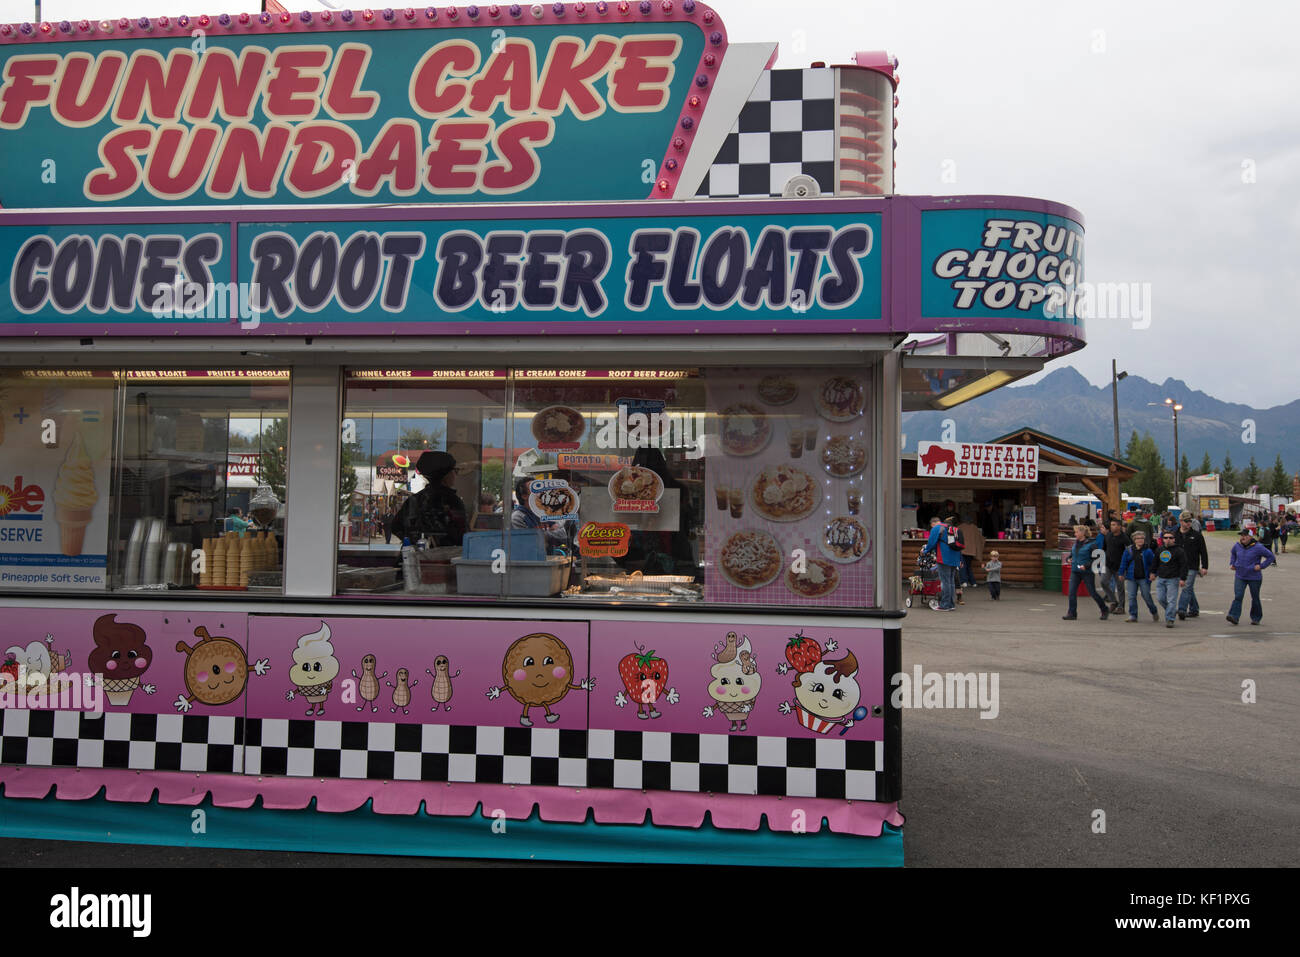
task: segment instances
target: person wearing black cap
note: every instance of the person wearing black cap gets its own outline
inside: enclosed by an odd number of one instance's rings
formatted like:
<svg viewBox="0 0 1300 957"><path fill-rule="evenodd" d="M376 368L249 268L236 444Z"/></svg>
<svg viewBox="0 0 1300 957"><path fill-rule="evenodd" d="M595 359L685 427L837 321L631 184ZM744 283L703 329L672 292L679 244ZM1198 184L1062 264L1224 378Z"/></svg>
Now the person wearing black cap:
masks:
<svg viewBox="0 0 1300 957"><path fill-rule="evenodd" d="M1199 603L1195 594L1196 579L1208 573L1208 551L1203 535L1193 527L1191 514L1185 510L1179 517L1179 530L1175 535L1175 542L1182 549L1188 564L1186 584L1182 590L1179 598L1178 619L1199 617Z"/></svg>
<svg viewBox="0 0 1300 957"><path fill-rule="evenodd" d="M427 485L404 503L389 529L389 536L415 541L423 535L435 546L461 546L468 525L465 506L454 487L457 470L455 458L445 451L424 451L416 464L416 469L427 481Z"/></svg>

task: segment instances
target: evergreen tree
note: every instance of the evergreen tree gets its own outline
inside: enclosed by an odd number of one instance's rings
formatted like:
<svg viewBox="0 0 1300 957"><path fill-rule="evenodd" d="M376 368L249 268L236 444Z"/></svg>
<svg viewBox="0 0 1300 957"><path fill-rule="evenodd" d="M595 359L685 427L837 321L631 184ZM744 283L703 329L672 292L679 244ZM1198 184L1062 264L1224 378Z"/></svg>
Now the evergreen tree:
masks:
<svg viewBox="0 0 1300 957"><path fill-rule="evenodd" d="M1268 490L1271 494L1284 496L1290 499L1292 488L1291 477L1287 472L1280 454L1279 454L1271 471L1268 483Z"/></svg>
<svg viewBox="0 0 1300 957"><path fill-rule="evenodd" d="M1252 455L1248 467L1243 474L1241 479L1242 483L1247 490L1253 487L1257 487L1261 485L1261 474L1254 457Z"/></svg>
<svg viewBox="0 0 1300 957"><path fill-rule="evenodd" d="M1221 479L1221 489L1224 494L1232 493L1236 491L1239 483L1239 479L1232 465L1230 455L1226 454L1220 471Z"/></svg>
<svg viewBox="0 0 1300 957"><path fill-rule="evenodd" d="M1180 474L1181 480L1184 484L1191 475L1190 466L1190 462L1185 452L1182 456L1180 463ZM1182 491L1181 487L1178 491Z"/></svg>
<svg viewBox="0 0 1300 957"><path fill-rule="evenodd" d="M1214 468L1210 456L1209 451L1205 452L1197 474L1210 474L1214 472Z"/></svg>
<svg viewBox="0 0 1300 957"><path fill-rule="evenodd" d="M1139 470L1133 478L1123 484L1123 491L1131 495L1153 499L1155 511L1161 511L1170 504L1172 475L1164 463L1156 442L1148 433L1144 433L1140 440L1134 431L1124 457Z"/></svg>

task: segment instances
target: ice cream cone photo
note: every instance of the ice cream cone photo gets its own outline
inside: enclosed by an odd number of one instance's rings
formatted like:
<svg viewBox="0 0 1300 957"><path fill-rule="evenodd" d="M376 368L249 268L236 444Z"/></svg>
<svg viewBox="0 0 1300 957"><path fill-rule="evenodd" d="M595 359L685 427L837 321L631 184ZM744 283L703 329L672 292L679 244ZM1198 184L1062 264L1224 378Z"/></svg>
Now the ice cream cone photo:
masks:
<svg viewBox="0 0 1300 957"><path fill-rule="evenodd" d="M54 488L55 517L59 524L61 551L66 556L77 556L82 553L86 527L90 523L99 494L95 486L93 464L86 450L81 434L77 433L72 439L66 456L58 471Z"/></svg>

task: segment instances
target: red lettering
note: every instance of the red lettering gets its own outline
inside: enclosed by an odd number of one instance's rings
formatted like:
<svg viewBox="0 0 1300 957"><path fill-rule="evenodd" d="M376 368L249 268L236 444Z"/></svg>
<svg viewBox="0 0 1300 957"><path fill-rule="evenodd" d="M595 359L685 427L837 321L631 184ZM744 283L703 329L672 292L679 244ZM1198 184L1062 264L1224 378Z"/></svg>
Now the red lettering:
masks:
<svg viewBox="0 0 1300 957"><path fill-rule="evenodd" d="M311 196L331 191L343 183L347 171L354 166L360 149L358 138L350 128L332 124L319 123L304 125L298 128L294 137L295 153L286 176L286 184L299 196Z"/></svg>
<svg viewBox="0 0 1300 957"><path fill-rule="evenodd" d="M263 131L243 125L229 127L213 168L208 188L209 195L220 198L231 198L241 185L247 194L264 198L273 196L287 153L291 132L290 127L280 124L272 124Z"/></svg>
<svg viewBox="0 0 1300 957"><path fill-rule="evenodd" d="M212 157L213 151L220 138L220 130L214 125L200 125L190 130L177 126L161 126L146 165L145 182L149 191L160 198L177 199L187 197L199 187ZM181 168L175 169L179 156Z"/></svg>
<svg viewBox="0 0 1300 957"><path fill-rule="evenodd" d="M65 57L63 70L55 96L54 111L56 118L65 125L76 126L92 125L102 119L108 109L121 71L126 61L125 55L112 51L102 54L97 65L89 54L81 52L70 53ZM94 76L88 92L84 90L85 80L93 65L95 65Z"/></svg>
<svg viewBox="0 0 1300 957"><path fill-rule="evenodd" d="M117 199L132 192L138 187L141 170L134 154L147 152L153 139L150 128L138 126L118 130L103 138L98 149L103 167L88 175L85 185L86 196L100 200Z"/></svg>
<svg viewBox="0 0 1300 957"><path fill-rule="evenodd" d="M268 79L264 101L264 108L268 115L278 118L306 118L314 116L319 106L318 94L323 83L323 69L330 56L330 49L323 47L290 47L277 50L274 60L275 73Z"/></svg>
<svg viewBox="0 0 1300 957"><path fill-rule="evenodd" d="M495 140L495 150L501 161L487 165L483 175L482 186L483 192L502 193L516 192L533 184L539 174L540 166L534 147L550 144L553 135L554 121L548 119L522 119L511 121L498 130Z"/></svg>
<svg viewBox="0 0 1300 957"><path fill-rule="evenodd" d="M642 112L660 110L667 101L669 93L668 83L672 72L672 62L680 47L680 37L659 37L652 38L625 39L621 47L622 63L610 76L610 101L618 110L626 112Z"/></svg>
<svg viewBox="0 0 1300 957"><path fill-rule="evenodd" d="M531 106L536 67L532 43L524 40L506 40L490 58L483 74L470 85L470 100L467 108L469 112L487 115L491 113L499 100L507 100L507 111L514 114L525 114Z"/></svg>
<svg viewBox="0 0 1300 957"><path fill-rule="evenodd" d="M251 119L255 99L259 90L269 56L268 50L258 47L244 48L237 62L232 50L214 46L208 49L200 64L200 69L185 111L186 118L192 121L210 120L219 107L222 117L228 120Z"/></svg>
<svg viewBox="0 0 1300 957"><path fill-rule="evenodd" d="M373 116L378 107L379 96L372 92L361 92L359 88L371 55L370 47L358 44L344 44L338 51L325 94L325 106L331 115L339 119L364 119Z"/></svg>
<svg viewBox="0 0 1300 957"><path fill-rule="evenodd" d="M16 128L24 125L31 107L48 104L51 94L51 84L35 82L36 80L53 76L59 68L60 60L56 55L13 56L5 66L3 87L0 91L0 126L7 128Z"/></svg>
<svg viewBox="0 0 1300 957"><path fill-rule="evenodd" d="M489 135L492 125L489 121L457 121L438 123L430 133L430 141L434 144L425 154L425 161L428 168L427 183L433 192L468 192L476 186L478 179L478 169L482 164L486 151L482 144ZM474 148L461 147L462 141L478 141L480 145Z"/></svg>
<svg viewBox="0 0 1300 957"><path fill-rule="evenodd" d="M609 39L595 39L588 48L585 59L577 59L582 50L581 40L564 38L553 41L538 98L537 108L546 112L559 113L567 101L574 114L583 119L602 113L604 104L592 87L592 81L605 71L617 47L616 43Z"/></svg>
<svg viewBox="0 0 1300 957"><path fill-rule="evenodd" d="M992 477L993 472L992 467L989 463L986 462L983 467L983 477Z"/></svg>
<svg viewBox="0 0 1300 957"><path fill-rule="evenodd" d="M147 113L156 122L177 121L181 101L185 92L196 58L189 48L172 50L169 54L166 63L159 54L151 50L138 51L132 54L112 118L119 123L138 122L146 109L144 100L148 100Z"/></svg>
<svg viewBox="0 0 1300 957"><path fill-rule="evenodd" d="M410 100L417 113L429 119L447 115L458 109L467 92L467 83L444 83L448 73L467 77L478 68L480 57L478 47L464 40L449 40L432 47L418 65L410 83Z"/></svg>
<svg viewBox="0 0 1300 957"><path fill-rule="evenodd" d="M359 161L356 170L355 191L365 195L374 195L386 179L393 192L402 195L413 194L419 188L418 172L420 129L413 120L398 119L388 122L376 138L368 154Z"/></svg>

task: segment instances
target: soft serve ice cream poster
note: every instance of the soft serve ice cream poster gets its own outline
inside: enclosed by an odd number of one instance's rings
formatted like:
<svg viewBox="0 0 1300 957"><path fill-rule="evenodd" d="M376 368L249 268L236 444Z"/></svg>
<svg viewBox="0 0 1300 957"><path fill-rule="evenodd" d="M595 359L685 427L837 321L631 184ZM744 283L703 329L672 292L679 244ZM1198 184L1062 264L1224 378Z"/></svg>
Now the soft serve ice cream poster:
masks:
<svg viewBox="0 0 1300 957"><path fill-rule="evenodd" d="M112 374L99 383L94 373L86 372L82 381L61 375L57 378L11 378L0 380L0 586L44 590L105 589L108 524L109 457L112 431Z"/></svg>

